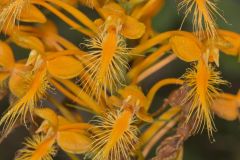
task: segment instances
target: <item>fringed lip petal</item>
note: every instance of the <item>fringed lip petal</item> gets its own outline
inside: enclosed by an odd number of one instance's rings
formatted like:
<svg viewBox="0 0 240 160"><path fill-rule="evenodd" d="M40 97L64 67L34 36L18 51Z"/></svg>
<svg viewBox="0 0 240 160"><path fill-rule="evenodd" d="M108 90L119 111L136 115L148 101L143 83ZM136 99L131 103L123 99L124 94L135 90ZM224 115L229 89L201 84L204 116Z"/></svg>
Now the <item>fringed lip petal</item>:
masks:
<svg viewBox="0 0 240 160"><path fill-rule="evenodd" d="M189 122L193 117L194 123L193 133L196 133L203 129L206 126L208 132L209 138L213 138L213 131L215 131L216 130L215 125L213 119L213 115L210 109L210 108L213 103L214 98L215 98L219 95L220 91L221 90L217 87L220 85L226 85L227 81L222 80L220 74L214 67L204 60L200 59L196 65L194 65L193 69L189 69L182 77L185 83L191 88L189 92L187 93L185 98L183 100L183 104L190 103L190 107L187 120L185 121Z"/></svg>
<svg viewBox="0 0 240 160"><path fill-rule="evenodd" d="M31 138L27 138L24 144L25 144L26 147L25 148L18 151L16 155L15 160L52 160L52 158L56 153L57 151L55 145L54 147L55 140L55 136L46 137L42 135L35 135Z"/></svg>
<svg viewBox="0 0 240 160"><path fill-rule="evenodd" d="M214 0L182 0L180 1L178 6L179 8L179 10L185 10L184 15L185 13L184 19L182 23L182 26L187 17L193 12L193 21L192 19L193 25L193 29L196 33L199 39L204 39L202 38L206 37L209 39L214 39L218 36L217 33L217 25L214 18L215 16L216 15L223 19L226 22L225 18L220 13L216 3Z"/></svg>
<svg viewBox="0 0 240 160"><path fill-rule="evenodd" d="M95 135L93 135L93 142L91 146L91 148L89 152L89 156L94 160L99 160L108 159L110 160L123 159L127 160L130 159L130 154L134 149L134 145L138 140L137 136L138 130L136 126L134 125L134 121L133 112L132 114L130 110L119 111L116 112L115 111L106 113L97 120L95 120L97 123L93 130L96 130Z"/></svg>

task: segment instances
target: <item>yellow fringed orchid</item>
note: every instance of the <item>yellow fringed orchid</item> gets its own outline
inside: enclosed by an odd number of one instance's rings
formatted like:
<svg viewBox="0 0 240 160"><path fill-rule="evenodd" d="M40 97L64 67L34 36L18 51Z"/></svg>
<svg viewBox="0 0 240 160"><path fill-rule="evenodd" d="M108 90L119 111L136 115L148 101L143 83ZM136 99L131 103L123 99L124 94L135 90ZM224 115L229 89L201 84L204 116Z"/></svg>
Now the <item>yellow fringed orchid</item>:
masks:
<svg viewBox="0 0 240 160"><path fill-rule="evenodd" d="M112 2L110 2L103 6L100 10L104 18L106 19L110 16L112 20L110 21L117 21L119 26L119 34L120 34L124 37L130 39L136 39L141 38L145 31L145 27L144 24L138 21L137 19L130 16L126 15L125 11L119 4ZM104 23L100 21L99 24Z"/></svg>
<svg viewBox="0 0 240 160"><path fill-rule="evenodd" d="M0 31L4 30L8 30L8 29L12 30L14 26L17 19L20 18L21 15L24 9L25 11L27 7L30 3L30 0L12 0L14 1L8 0L6 3L1 5L0 8Z"/></svg>
<svg viewBox="0 0 240 160"><path fill-rule="evenodd" d="M91 139L87 135L87 131L91 126L90 124L80 123L74 123L70 122L63 117L56 115L56 113L50 109L46 108L37 108L33 111L36 115L44 119L41 125L36 132L36 135L32 137L32 139L28 138L25 143L26 148L19 150L16 156L16 160L43 160L48 159L46 160L51 160L56 153L56 143L60 148L69 153L81 154L89 150L91 142Z"/></svg>
<svg viewBox="0 0 240 160"><path fill-rule="evenodd" d="M186 94L186 96L183 101L183 105L184 104L190 103L189 115L188 113L187 123L192 117L195 121L194 125L193 132L197 132L202 129L206 126L208 133L209 137L212 138L213 134L213 132L215 129L212 112L211 112L210 108L213 103L214 98L216 98L219 94L220 90L217 86L227 84L227 82L221 79L220 74L213 66L206 61L202 59L200 59L193 67L192 69L188 69L182 78L187 86L190 87L190 91Z"/></svg>
<svg viewBox="0 0 240 160"><path fill-rule="evenodd" d="M103 90L105 97L107 96L107 92L113 93L118 87L124 85L124 72L128 67L127 63L127 59L129 55L129 52L126 46L126 43L123 37L119 33L119 26L115 23L111 23L111 18L109 18L110 23L103 28L103 32L98 35L98 36L91 39L90 38L89 42L85 45L91 49L88 57L88 63L86 67L86 73L89 73L93 81L86 81L80 82L83 84L83 88L91 95L95 96L98 101Z"/></svg>
<svg viewBox="0 0 240 160"><path fill-rule="evenodd" d="M235 95L222 92L218 87L228 83L221 78L217 68L220 64L221 51L227 55L240 56L240 36L235 32L219 29L215 21L215 15L224 19L217 7L217 0L179 0L179 10L185 9L185 18L193 12L193 32L176 30L159 33L155 32L152 25L152 19L163 7L165 0L22 0L0 0L0 33L5 35L0 42L0 100L9 92L10 106L0 120L2 131L0 142L4 140L12 130L22 124L35 126L41 121L40 125L25 142L25 147L19 150L16 155L15 160L52 160L57 153L57 147L61 148L72 160L78 160L77 154L93 160L116 160L149 159L149 153L158 142L159 144L155 159L160 157L167 159L171 157L182 159L183 149L182 143L190 136L205 128L212 139L215 128L213 114L230 121L236 120L239 116L239 93ZM182 63L194 63L181 78L176 78L175 71L176 64L172 65L177 59L183 61ZM52 14L68 25L68 29L78 37L78 45L67 38L66 28L50 20L49 14ZM166 93L161 89L169 85L177 88ZM26 52L28 56L19 59L18 53ZM41 107L42 101L52 106L50 107ZM160 107L155 107L155 100L162 103ZM172 69L174 71L170 78L166 73ZM170 135L169 139L165 139L165 135ZM53 86L57 91L52 93Z"/></svg>
<svg viewBox="0 0 240 160"><path fill-rule="evenodd" d="M111 160L122 159L126 160L130 159L131 155L131 152L135 151L134 150L134 146L138 139L137 137L138 129L134 124L135 120L134 116L135 110L135 109L131 107L133 106L123 105L121 110L114 111L110 111L105 113L101 116L97 117L98 119L95 120L96 124L92 129L92 130L96 130L94 136L92 137L93 141L93 142L90 149L89 156L91 159L96 160L103 160L107 159Z"/></svg>
<svg viewBox="0 0 240 160"><path fill-rule="evenodd" d="M19 118L21 119L21 121L25 122L26 118L26 116L30 113L31 117L34 108L37 104L38 100L40 100L44 98L45 95L46 97L46 92L50 87L45 66L41 64L31 72L30 72L26 75L25 76L25 80L21 79L21 77L15 78L16 82L20 82L20 86L23 85L27 88L22 91L26 91L24 92L14 92L19 96L17 100L12 105L8 110L6 114L1 118L0 123L3 127L3 135L8 133ZM14 87L18 89L19 85ZM21 84L23 82L25 84Z"/></svg>
<svg viewBox="0 0 240 160"><path fill-rule="evenodd" d="M206 36L211 39L212 38L214 39L217 35L217 25L215 21L214 16L216 15L220 16L223 20L225 20L223 16L220 13L216 3L214 0L181 0L179 3L178 8L179 6L179 10L185 9L185 13L184 11L185 16L183 22L184 22L187 16L190 15L191 12L193 12L193 21L192 19L193 24L193 28L199 38L204 38L202 37ZM203 33L205 32L206 34Z"/></svg>
<svg viewBox="0 0 240 160"><path fill-rule="evenodd" d="M25 148L21 150L18 151L16 156L15 159L16 160L52 160L52 158L55 154L56 156L57 151L55 146L53 146L54 141L52 137L47 138L42 135L35 135L31 137L33 138L26 138L25 143L24 141Z"/></svg>
<svg viewBox="0 0 240 160"><path fill-rule="evenodd" d="M121 96L122 97L113 96L109 97L108 101L111 105L116 106L120 108L124 105L126 105L126 104L134 107L136 111L135 112L136 116L140 119L146 122L152 122L153 120L153 118L147 113L147 109L146 107L148 103L148 99L147 98L139 87L135 85L130 85L128 86L127 86L122 89L118 90L118 92Z"/></svg>

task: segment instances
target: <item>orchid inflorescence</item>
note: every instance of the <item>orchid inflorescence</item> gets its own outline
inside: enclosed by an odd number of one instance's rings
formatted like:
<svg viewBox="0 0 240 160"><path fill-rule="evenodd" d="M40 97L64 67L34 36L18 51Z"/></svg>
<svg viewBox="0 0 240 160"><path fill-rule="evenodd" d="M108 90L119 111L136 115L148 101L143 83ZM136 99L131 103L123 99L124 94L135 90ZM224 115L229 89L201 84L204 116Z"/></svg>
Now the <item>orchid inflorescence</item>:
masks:
<svg viewBox="0 0 240 160"><path fill-rule="evenodd" d="M1 142L20 125L28 126L33 125L37 127L32 136L26 139L24 148L16 152L15 160L51 160L61 148L71 159L77 159L80 153L85 159L102 160L116 160L145 159L156 144L158 146L154 160L177 159L183 159L183 144L189 137L206 129L210 140L213 141L216 128L214 121L214 114L226 120L232 121L239 117L240 93L236 94L224 93L221 89L222 84L230 86L230 82L222 79L221 74L218 68L220 51L227 55L236 57L240 55L240 34L220 29L215 21L216 16L226 21L217 6L217 2L213 0L180 0L176 8L185 15L183 21L191 14L193 15L193 32L178 30L156 33L151 24L152 19L164 4L164 0L1 0L0 5L0 31L6 38L0 41L0 99L9 94L9 107L0 119L1 133ZM154 83L147 93L142 91L141 82L151 76L155 76L157 71L176 59L189 63L191 67L180 77L163 78ZM57 25L46 16L49 14L53 14L75 31L80 37L84 36L84 40L77 45L59 34ZM153 105L153 100L158 90L168 85L174 85L176 89L172 90L170 94L159 107ZM27 50L29 54L27 58L18 60L13 56L19 54L10 47L11 43ZM177 128L166 138L161 138L174 128ZM91 13L95 13L99 16L92 21ZM85 113L91 113L91 117L86 118ZM90 11L86 13L82 12L84 8ZM61 94L64 99L58 98Z"/></svg>

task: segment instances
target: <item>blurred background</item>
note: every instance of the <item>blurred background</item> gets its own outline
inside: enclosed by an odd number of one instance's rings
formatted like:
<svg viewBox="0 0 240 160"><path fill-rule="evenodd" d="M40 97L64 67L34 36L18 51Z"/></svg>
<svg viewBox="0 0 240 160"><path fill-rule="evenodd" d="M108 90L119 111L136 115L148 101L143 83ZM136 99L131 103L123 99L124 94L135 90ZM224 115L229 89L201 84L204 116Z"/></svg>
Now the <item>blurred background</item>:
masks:
<svg viewBox="0 0 240 160"><path fill-rule="evenodd" d="M215 116L215 121L218 131L214 135L216 142L212 143L209 140L206 132L192 137L185 142L184 155L184 160L240 160L240 125L239 121L230 122L222 120ZM176 0L166 0L164 8L154 17L153 22L154 29L158 32L161 32L178 29L182 21L183 15L177 13L176 4ZM233 57L222 54L220 56L220 70L224 79L230 81L232 86L223 88L224 91L236 94L240 87L240 64L237 57ZM240 33L240 0L218 0L218 5L221 11L228 22L227 24L218 17L217 21L220 27L221 28ZM5 140L0 145L0 160L12 160L17 149L22 148L22 143L25 137L29 135L27 130L22 127L16 130ZM176 60L146 80L141 84L145 92L147 92L150 86L160 79L166 77L172 76L179 77L184 73L188 65L178 60ZM59 27L60 34L76 44L82 43L83 38L53 15L50 15L49 18L56 22ZM156 97L159 97L155 101L153 105L157 107L163 102L158 99L164 99L169 94L170 88L159 91ZM18 58L25 57L28 53L24 50L20 50L14 46ZM57 157L53 158L56 160L67 160L69 159L65 154L60 151ZM7 100L5 100L0 102L0 111L2 114L8 105ZM185 22L183 28L185 30L191 30L191 16ZM97 15L87 8L86 13L92 17ZM150 157L154 156L155 150L148 156Z"/></svg>

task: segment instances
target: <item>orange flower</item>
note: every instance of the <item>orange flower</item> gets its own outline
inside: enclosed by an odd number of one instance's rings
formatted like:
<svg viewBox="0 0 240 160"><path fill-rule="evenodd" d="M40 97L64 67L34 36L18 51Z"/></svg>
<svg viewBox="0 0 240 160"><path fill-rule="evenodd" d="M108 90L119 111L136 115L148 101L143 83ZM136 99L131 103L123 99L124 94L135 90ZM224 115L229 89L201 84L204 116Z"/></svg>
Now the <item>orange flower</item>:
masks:
<svg viewBox="0 0 240 160"><path fill-rule="evenodd" d="M47 108L38 109L36 108L34 113L45 120L35 133L38 133L31 138L26 139L25 146L26 144L26 148L19 150L16 156L16 160L43 160L47 159L48 160L52 160L52 156L56 155L56 148L55 143L60 146L63 150L67 152L76 154L76 153L80 154L85 152L89 149L91 141L86 135L85 129L89 129L90 125L82 123L72 123L67 120L62 116L58 116L51 110Z"/></svg>
<svg viewBox="0 0 240 160"><path fill-rule="evenodd" d="M212 113L211 114L210 108L213 103L214 98L216 98L219 94L220 89L216 87L219 85L226 84L227 84L227 82L221 79L219 71L218 73L215 68L202 59L200 59L197 64L193 66L193 69L188 69L187 72L183 75L183 79L188 87L190 87L190 91L187 93L186 97L183 101L183 104L189 103L190 104L190 108L187 120L187 123L192 117L195 121L193 129L195 133L202 129L205 125L207 128L208 134L210 138L212 138L213 132L215 129L215 125L214 125Z"/></svg>
<svg viewBox="0 0 240 160"><path fill-rule="evenodd" d="M93 141L90 152L89 156L94 160L103 160L107 159L111 160L122 159L130 159L130 155L133 150L134 152L134 145L137 141L138 140L137 136L138 130L136 126L134 124L135 120L134 119L134 113L131 109L127 108L126 109L117 111L111 111L106 113L102 116L97 118L99 119L94 121L97 122L97 123L95 127L91 130L96 130L96 134L92 137Z"/></svg>
<svg viewBox="0 0 240 160"><path fill-rule="evenodd" d="M216 15L220 16L223 20L225 20L223 16L219 13L219 10L215 1L213 0L181 0L181 1L178 6L179 8L179 10L185 9L185 16L183 22L184 22L187 16L193 11L193 28L199 38L203 38L203 36L206 36L209 38L215 38L217 34L216 30L217 26L216 21L215 23L214 16ZM204 32L206 32L206 35L205 34Z"/></svg>

